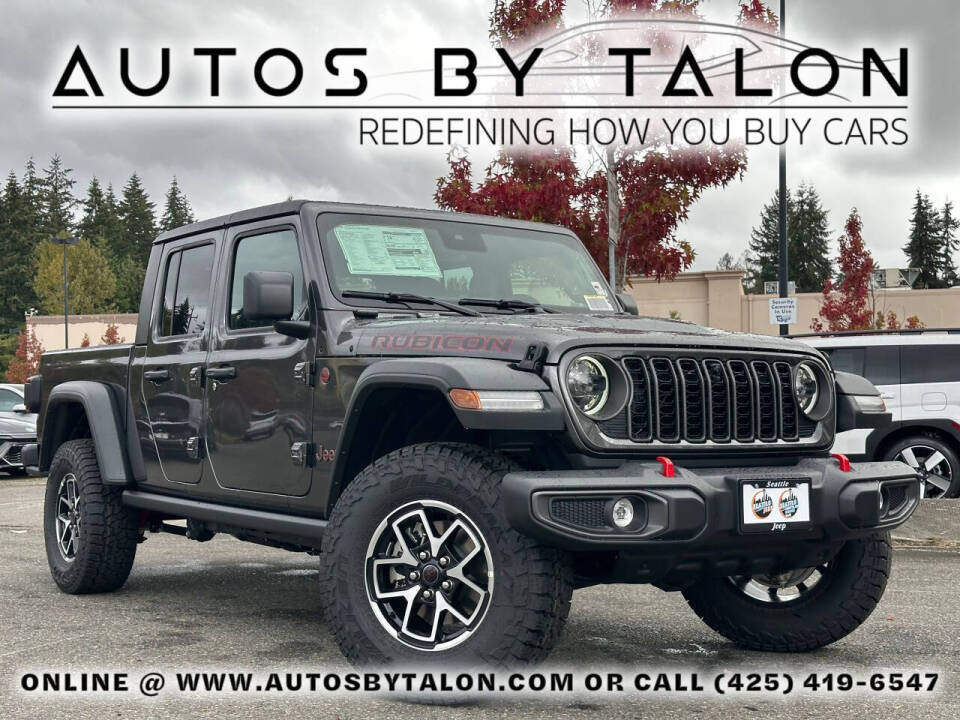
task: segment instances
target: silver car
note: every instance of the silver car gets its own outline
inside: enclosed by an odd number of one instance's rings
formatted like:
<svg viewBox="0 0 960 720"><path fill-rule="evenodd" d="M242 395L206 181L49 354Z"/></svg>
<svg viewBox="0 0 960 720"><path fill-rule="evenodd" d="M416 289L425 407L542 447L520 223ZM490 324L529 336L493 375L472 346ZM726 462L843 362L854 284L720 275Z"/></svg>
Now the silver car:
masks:
<svg viewBox="0 0 960 720"><path fill-rule="evenodd" d="M24 444L36 442L36 429L37 415L27 412L24 404L23 385L15 384L0 384L0 472L20 474L24 471L21 455Z"/></svg>

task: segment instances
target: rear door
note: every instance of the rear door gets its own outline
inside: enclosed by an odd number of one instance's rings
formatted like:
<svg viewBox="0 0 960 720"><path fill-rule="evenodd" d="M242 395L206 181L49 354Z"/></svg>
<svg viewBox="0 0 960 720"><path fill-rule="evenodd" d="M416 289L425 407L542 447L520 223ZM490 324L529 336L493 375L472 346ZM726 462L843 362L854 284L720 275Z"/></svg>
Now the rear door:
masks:
<svg viewBox="0 0 960 720"><path fill-rule="evenodd" d="M168 482L196 484L200 481L202 470L203 385L202 374L208 352L210 332L210 309L216 252L216 235L170 243L164 249L161 264L159 298L151 324L149 341L143 365L141 387L149 428L149 439L154 444L164 479Z"/></svg>
<svg viewBox="0 0 960 720"><path fill-rule="evenodd" d="M208 408L206 431L209 461L216 482L224 488L293 496L304 496L310 489L312 458L312 402L311 370L316 350L315 339L297 339L277 333L272 326L243 318L243 278L247 272L262 270L289 272L294 276L294 319L305 319L308 313L298 221L294 219L280 224L275 220L234 227L227 231L216 301L217 309L206 373L206 400Z"/></svg>
<svg viewBox="0 0 960 720"><path fill-rule="evenodd" d="M905 345L901 348L902 364L902 392L903 420L945 419L960 420L960 345L946 344Z"/></svg>

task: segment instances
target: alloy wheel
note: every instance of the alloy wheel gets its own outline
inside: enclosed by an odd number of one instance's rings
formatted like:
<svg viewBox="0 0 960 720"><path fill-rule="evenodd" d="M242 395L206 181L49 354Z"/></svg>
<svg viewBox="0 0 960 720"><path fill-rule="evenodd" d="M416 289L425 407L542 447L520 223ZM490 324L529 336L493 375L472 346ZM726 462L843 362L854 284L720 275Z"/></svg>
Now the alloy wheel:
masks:
<svg viewBox="0 0 960 720"><path fill-rule="evenodd" d="M900 451L895 459L906 463L919 472L921 480L921 498L942 498L950 487L953 479L953 469L944 454L935 448L930 446L920 444L907 447Z"/></svg>
<svg viewBox="0 0 960 720"><path fill-rule="evenodd" d="M56 525L56 535L59 552L65 561L71 562L75 559L81 532L81 524L82 520L77 478L73 473L66 473L60 483L58 491Z"/></svg>
<svg viewBox="0 0 960 720"><path fill-rule="evenodd" d="M829 563L815 567L798 569L779 574L747 575L729 577L730 582L747 596L762 603L779 604L794 602L808 594L829 573Z"/></svg>
<svg viewBox="0 0 960 720"><path fill-rule="evenodd" d="M440 501L424 500L406 504L398 508L380 523L369 543L366 556L365 583L369 601L375 616L388 633L407 646L425 651L438 651L452 648L470 638L480 625L490 605L494 580L492 557L486 539L466 514L454 507Z"/></svg>

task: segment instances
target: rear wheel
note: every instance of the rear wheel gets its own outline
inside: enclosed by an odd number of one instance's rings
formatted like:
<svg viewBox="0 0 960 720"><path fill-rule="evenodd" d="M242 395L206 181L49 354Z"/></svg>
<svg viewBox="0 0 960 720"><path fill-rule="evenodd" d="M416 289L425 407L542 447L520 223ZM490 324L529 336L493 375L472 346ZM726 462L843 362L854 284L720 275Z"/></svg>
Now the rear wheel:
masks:
<svg viewBox="0 0 960 720"><path fill-rule="evenodd" d="M104 485L101 480L94 444L91 439L80 439L61 444L53 458L47 480L44 511L44 532L47 557L52 576L60 589L69 594L108 592L121 587L129 576L135 556L138 537L137 512L121 503L121 488Z"/></svg>
<svg viewBox="0 0 960 720"><path fill-rule="evenodd" d="M930 433L905 438L889 448L885 455L885 460L895 460L905 462L917 471L921 479L921 497L932 499L960 497L960 459L952 447L934 434Z"/></svg>
<svg viewBox="0 0 960 720"><path fill-rule="evenodd" d="M695 612L713 629L739 645L750 649L783 652L808 651L833 643L859 627L871 613L883 594L891 567L891 547L888 533L878 533L865 538L848 541L831 561L817 567L793 570L778 574L733 577L707 580L684 590L684 596Z"/></svg>
<svg viewBox="0 0 960 720"><path fill-rule="evenodd" d="M348 660L359 666L378 666L399 663L427 665L519 665L544 659L556 641L568 614L572 590L569 565L561 551L539 545L508 526L500 493L500 480L514 466L497 454L467 445L436 443L403 448L375 461L348 486L334 508L324 539L321 567L322 603L330 629Z"/></svg>

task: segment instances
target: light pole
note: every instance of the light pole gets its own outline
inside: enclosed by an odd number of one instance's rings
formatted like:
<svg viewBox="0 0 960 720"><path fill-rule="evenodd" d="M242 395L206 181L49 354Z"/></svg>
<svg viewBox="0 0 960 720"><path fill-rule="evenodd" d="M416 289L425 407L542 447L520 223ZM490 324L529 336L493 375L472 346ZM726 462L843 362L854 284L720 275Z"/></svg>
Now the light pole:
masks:
<svg viewBox="0 0 960 720"><path fill-rule="evenodd" d="M51 238L52 244L58 244L63 246L63 273L64 295L64 327L65 349L69 349L68 326L68 285L67 262L67 246L75 244L79 241L79 238L72 236L63 237L55 236Z"/></svg>
<svg viewBox="0 0 960 720"><path fill-rule="evenodd" d="M787 198L786 175L786 139L779 149L779 184L778 193L779 215L779 259L778 278L779 282L778 293L780 298L788 298L788 249L787 226ZM780 0L780 35L782 41L785 36L785 0ZM785 336L789 334L789 325L782 323L779 327L780 335Z"/></svg>

